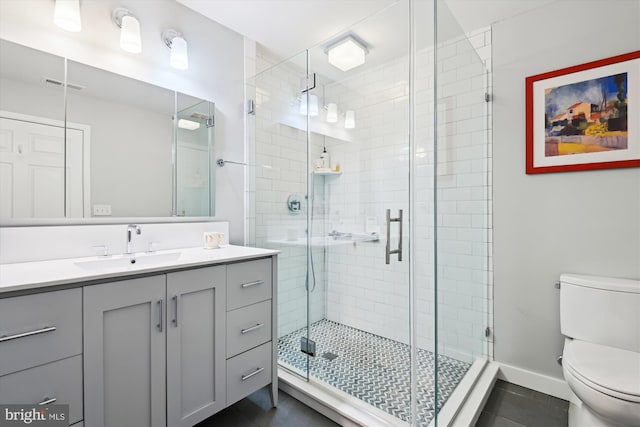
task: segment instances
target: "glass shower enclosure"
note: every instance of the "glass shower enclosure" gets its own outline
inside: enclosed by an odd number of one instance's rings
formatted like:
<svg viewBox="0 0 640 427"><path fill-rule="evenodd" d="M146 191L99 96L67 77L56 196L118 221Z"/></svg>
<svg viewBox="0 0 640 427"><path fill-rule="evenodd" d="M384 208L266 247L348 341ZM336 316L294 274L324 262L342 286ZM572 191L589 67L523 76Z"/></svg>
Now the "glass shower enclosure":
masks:
<svg viewBox="0 0 640 427"><path fill-rule="evenodd" d="M468 372L477 375L489 353L485 332L489 326L490 164L490 112L484 100L490 79L475 37L490 40L490 29L480 29L474 34L463 34L444 5L428 2L400 1L285 62L270 64L269 54L257 47L257 62L263 70L246 83L256 107L248 119L250 133L247 202L248 244L280 250L278 272L278 356L280 367L364 410L383 424L426 426L438 422L438 414ZM345 71L328 62L333 47L347 43L364 46L365 63ZM446 32L435 23L447 22Z"/></svg>

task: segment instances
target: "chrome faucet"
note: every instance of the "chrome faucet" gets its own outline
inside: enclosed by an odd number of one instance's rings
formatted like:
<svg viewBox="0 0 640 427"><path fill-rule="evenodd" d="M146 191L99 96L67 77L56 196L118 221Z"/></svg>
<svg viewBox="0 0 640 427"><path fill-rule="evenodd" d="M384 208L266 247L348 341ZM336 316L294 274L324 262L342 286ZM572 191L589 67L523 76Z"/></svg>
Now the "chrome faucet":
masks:
<svg viewBox="0 0 640 427"><path fill-rule="evenodd" d="M127 227L127 254L131 254L132 248L132 232L136 231L135 232L135 234L140 235L141 233L141 229L139 225L131 224L130 223Z"/></svg>

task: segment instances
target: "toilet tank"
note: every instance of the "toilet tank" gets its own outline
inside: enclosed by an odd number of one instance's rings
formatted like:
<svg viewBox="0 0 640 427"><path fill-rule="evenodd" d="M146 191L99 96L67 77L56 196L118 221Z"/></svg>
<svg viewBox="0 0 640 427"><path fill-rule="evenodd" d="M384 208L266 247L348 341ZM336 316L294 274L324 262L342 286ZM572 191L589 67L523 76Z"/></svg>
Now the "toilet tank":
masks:
<svg viewBox="0 0 640 427"><path fill-rule="evenodd" d="M640 280L613 278L572 274L561 274L560 279L561 284L560 293L560 314L561 332L565 336L580 340L637 352L640 352Z"/></svg>

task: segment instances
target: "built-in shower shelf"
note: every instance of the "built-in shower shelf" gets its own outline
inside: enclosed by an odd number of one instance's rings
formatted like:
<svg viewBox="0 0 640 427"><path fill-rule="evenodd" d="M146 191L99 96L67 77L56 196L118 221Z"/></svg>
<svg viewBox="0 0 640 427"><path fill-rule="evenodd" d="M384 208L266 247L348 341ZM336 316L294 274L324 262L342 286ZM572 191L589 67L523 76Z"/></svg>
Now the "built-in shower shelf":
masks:
<svg viewBox="0 0 640 427"><path fill-rule="evenodd" d="M315 170L314 169L313 174L321 176L338 176L342 174L342 171L326 170Z"/></svg>
<svg viewBox="0 0 640 427"><path fill-rule="evenodd" d="M353 138L349 130L340 127L335 124L332 124L321 121L315 117L311 118L309 126L311 133L323 136L327 136L344 142L351 142ZM289 114L280 118L279 122L282 124L295 129L306 131L307 129L307 121L305 116Z"/></svg>

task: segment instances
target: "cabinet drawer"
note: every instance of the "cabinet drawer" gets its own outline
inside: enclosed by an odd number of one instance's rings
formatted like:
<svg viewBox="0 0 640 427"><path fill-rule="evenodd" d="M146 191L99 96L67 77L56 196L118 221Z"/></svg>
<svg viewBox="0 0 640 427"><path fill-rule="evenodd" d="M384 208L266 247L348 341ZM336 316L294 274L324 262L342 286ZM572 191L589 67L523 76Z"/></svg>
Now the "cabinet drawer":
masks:
<svg viewBox="0 0 640 427"><path fill-rule="evenodd" d="M0 299L0 368L0 376L82 353L82 289L73 289Z"/></svg>
<svg viewBox="0 0 640 427"><path fill-rule="evenodd" d="M227 313L227 358L231 357L271 340L271 300L238 309Z"/></svg>
<svg viewBox="0 0 640 427"><path fill-rule="evenodd" d="M78 355L65 359L0 377L0 403L5 404L12 404L35 405L46 400L55 398L55 404L69 404L69 425L83 420L82 371L82 356Z"/></svg>
<svg viewBox="0 0 640 427"><path fill-rule="evenodd" d="M271 267L272 263L270 258L228 265L227 270L227 310L232 310L266 300L271 298L272 288L272 274Z"/></svg>
<svg viewBox="0 0 640 427"><path fill-rule="evenodd" d="M271 342L270 342L227 360L227 405L230 405L259 389L271 383L271 365L272 351Z"/></svg>

